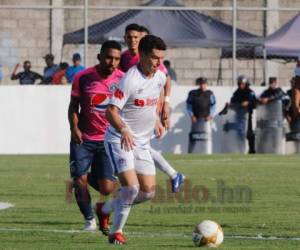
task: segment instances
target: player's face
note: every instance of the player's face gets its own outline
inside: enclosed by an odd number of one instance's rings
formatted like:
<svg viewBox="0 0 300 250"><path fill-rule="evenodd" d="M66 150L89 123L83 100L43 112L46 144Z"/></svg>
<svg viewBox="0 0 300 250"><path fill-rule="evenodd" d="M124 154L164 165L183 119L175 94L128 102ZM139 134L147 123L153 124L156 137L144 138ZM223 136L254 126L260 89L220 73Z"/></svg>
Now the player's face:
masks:
<svg viewBox="0 0 300 250"><path fill-rule="evenodd" d="M126 43L128 47L128 49L133 50L138 50L139 42L141 38L141 33L139 31L129 30L131 31L127 31L124 38Z"/></svg>
<svg viewBox="0 0 300 250"><path fill-rule="evenodd" d="M110 74L118 67L120 62L121 52L120 50L109 48L111 49L107 49L103 54L100 54L100 65L103 71L104 72L109 75Z"/></svg>
<svg viewBox="0 0 300 250"><path fill-rule="evenodd" d="M165 55L165 51L163 50L153 49L151 53L147 54L143 54L142 52L140 60L143 61L143 64L145 68L145 71L148 73L154 74L158 69L160 65L161 63L162 65Z"/></svg>

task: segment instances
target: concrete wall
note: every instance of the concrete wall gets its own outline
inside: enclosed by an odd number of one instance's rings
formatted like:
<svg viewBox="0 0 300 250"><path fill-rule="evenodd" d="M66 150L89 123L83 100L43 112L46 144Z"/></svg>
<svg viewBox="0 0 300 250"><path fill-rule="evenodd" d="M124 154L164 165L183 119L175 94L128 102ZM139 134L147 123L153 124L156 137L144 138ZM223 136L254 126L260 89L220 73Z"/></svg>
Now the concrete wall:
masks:
<svg viewBox="0 0 300 250"><path fill-rule="evenodd" d="M1 103L6 105L0 105L0 115L1 119L0 128L0 154L67 154L69 151L69 141L70 135L67 114L70 92L70 86L0 86L0 97ZM172 116L171 122L172 127L163 139L159 140L154 140L153 144L155 148L164 152L185 153L187 152L188 135L190 127L190 119L185 110L185 101L190 90L195 88L195 86L174 86L172 92L171 98ZM217 111L220 111L224 106L225 102L229 101L234 89L230 87L212 87L217 99ZM213 126L213 152L217 153L221 151L221 145L222 133L220 117L216 117ZM255 90L258 95L262 91L262 87L256 87Z"/></svg>
<svg viewBox="0 0 300 250"><path fill-rule="evenodd" d="M23 10L11 9L0 9L0 62L5 78L1 84L18 84L18 81L10 81L9 78L14 65L19 62L29 59L32 63L32 69L42 73L44 65L44 61L42 57L52 49L56 55L58 64L60 56L55 45L59 44L59 34L76 30L83 27L83 10L64 10L62 14L57 12L52 15L55 20L50 24L51 10L39 10L27 9ZM211 83L216 86L219 70L219 59L220 51L217 49L207 49L187 48L183 49L170 49L166 57L170 59L177 72L179 85L188 85L193 83L196 77L203 76L208 77ZM255 11L240 11L238 14L238 20L237 27L259 35L263 35L263 12ZM263 64L261 60L245 60L237 63L238 74L245 74L256 84L260 84L263 80ZM178 2L188 6L231 6L232 0L178 0ZM148 1L146 0L89 0L90 5L96 5L114 6L118 5L127 6L139 5ZM89 24L92 24L115 15L120 12L115 10L89 10ZM294 63L282 64L275 62L278 68L280 84L287 85L292 74ZM21 5L49 5L50 0L0 0L0 5ZM224 85L232 85L231 73L232 65L231 60L224 60L222 64L222 76ZM217 18L229 24L232 24L232 14L228 11L203 11L203 13ZM64 46L63 55L63 61L71 62L71 57L72 53L77 52L83 53L83 46ZM260 0L238 0L238 5L246 7L262 6L264 1ZM88 60L88 64L92 65L96 63L96 54L99 50L99 46L89 46ZM297 14L297 11L279 12L279 25L281 25ZM290 0L281 0L279 4L284 7L300 7L300 1ZM54 3L58 2L65 5L79 5L83 4L84 0L55 0ZM54 45L50 46L50 37L52 29L52 38ZM59 16L59 19L65 21L57 22L55 16Z"/></svg>

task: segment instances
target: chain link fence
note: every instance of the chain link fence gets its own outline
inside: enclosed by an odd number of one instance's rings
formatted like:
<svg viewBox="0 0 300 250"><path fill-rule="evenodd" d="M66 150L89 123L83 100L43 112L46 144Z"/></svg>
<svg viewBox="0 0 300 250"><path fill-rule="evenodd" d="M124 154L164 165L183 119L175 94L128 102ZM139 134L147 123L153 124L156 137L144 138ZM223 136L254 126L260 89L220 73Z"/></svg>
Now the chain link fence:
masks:
<svg viewBox="0 0 300 250"><path fill-rule="evenodd" d="M242 39L245 31L254 36L262 37L270 34L278 29L296 15L300 9L300 5L297 1L287 0L277 2L277 5L270 5L271 1L229 0L224 1L214 0L194 1L196 0L176 1L185 6L149 7L139 7L149 1L135 0L118 1L114 0L23 0L14 0L8 1L0 0L0 56L1 84L18 84L18 80L13 82L10 78L16 64L21 64L16 72L22 71L22 65L25 60L30 60L32 70L42 74L45 66L44 56L49 53L53 54L55 63L66 62L72 66L72 54L79 53L82 57L82 62L88 67L97 63L96 55L101 47L100 43L87 44L86 41L92 38L85 39L83 32L80 40L64 44L63 38L65 34L89 27L96 24L109 27L110 23L100 23L106 19L127 11L135 11L143 8L144 13L151 10L178 11L196 11L212 18L207 21L206 25L201 27L204 31L209 28L210 20L215 19L231 27L231 31L237 29L236 43L231 42L226 46L229 51L225 56L223 49L217 47L211 48L194 46L190 47L170 47L166 57L171 63L177 74L177 84L182 85L189 85L194 84L195 79L201 76L207 77L211 85L235 85L235 78L241 74L246 75L254 85L260 85L270 76L277 76L281 85L288 85L295 66L294 60L282 57L271 61L265 59L262 53L258 55L257 49ZM126 14L117 22L121 24L127 21ZM112 37L122 40L122 34L118 37ZM171 25L169 29L177 29ZM190 25L197 25L195 22ZM170 3L175 1L165 1Z"/></svg>

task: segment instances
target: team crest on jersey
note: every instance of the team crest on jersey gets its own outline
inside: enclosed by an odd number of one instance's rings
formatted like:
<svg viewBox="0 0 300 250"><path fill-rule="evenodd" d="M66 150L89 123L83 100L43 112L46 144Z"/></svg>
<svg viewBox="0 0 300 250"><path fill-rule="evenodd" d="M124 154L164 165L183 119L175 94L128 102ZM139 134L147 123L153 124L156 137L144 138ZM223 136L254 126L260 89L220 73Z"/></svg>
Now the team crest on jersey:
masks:
<svg viewBox="0 0 300 250"><path fill-rule="evenodd" d="M126 160L123 158L119 158L118 160L118 164L120 167L124 167L126 164Z"/></svg>
<svg viewBox="0 0 300 250"><path fill-rule="evenodd" d="M123 100L124 95L123 91L117 88L114 92L114 97L115 97L121 100L122 98Z"/></svg>
<svg viewBox="0 0 300 250"><path fill-rule="evenodd" d="M114 83L109 87L109 91L112 93L117 89L118 85L118 83Z"/></svg>
<svg viewBox="0 0 300 250"><path fill-rule="evenodd" d="M93 110L101 111L105 111L109 102L109 99L106 94L102 94L102 93L100 94L96 94L91 97L91 106L95 109Z"/></svg>

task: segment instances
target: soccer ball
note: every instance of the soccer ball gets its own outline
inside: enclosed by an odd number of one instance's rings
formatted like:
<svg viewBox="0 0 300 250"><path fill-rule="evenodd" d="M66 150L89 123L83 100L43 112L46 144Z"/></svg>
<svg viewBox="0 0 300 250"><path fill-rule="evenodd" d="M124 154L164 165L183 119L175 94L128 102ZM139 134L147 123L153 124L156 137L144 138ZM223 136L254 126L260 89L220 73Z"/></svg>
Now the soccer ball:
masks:
<svg viewBox="0 0 300 250"><path fill-rule="evenodd" d="M224 236L223 233L221 226L217 223L213 221L209 220L204 220L196 226L193 232L193 241L195 245L196 246L200 247L204 246L209 247L213 247L215 248L219 246L223 241Z"/></svg>

